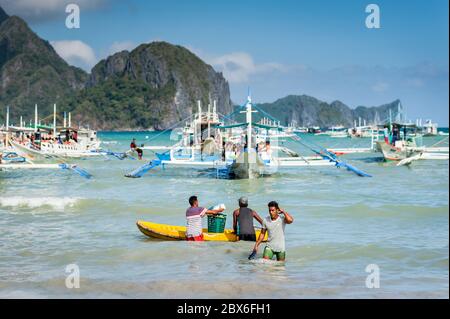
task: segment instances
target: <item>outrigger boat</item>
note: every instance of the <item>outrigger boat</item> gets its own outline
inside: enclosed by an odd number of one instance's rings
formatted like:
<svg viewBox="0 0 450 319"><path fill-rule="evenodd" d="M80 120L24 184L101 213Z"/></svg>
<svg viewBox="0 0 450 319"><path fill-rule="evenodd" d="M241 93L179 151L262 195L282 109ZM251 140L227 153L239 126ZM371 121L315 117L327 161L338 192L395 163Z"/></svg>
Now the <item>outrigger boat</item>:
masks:
<svg viewBox="0 0 450 319"><path fill-rule="evenodd" d="M336 125L338 126L333 126L329 128L330 129L324 132L318 133L315 135L327 135L333 138L345 138L349 137L349 135L346 128L345 127L341 125Z"/></svg>
<svg viewBox="0 0 450 319"><path fill-rule="evenodd" d="M21 120L20 126L11 126L7 123L6 130L7 142L13 149L18 154L35 162L45 163L56 158L70 159L73 158L82 158L103 155L99 152L100 148L100 141L97 136L97 132L93 130L80 128L75 128L71 127L70 112L69 115L69 125L66 127L66 118L64 113L64 124L61 128L56 126L56 105L54 105L53 124L52 126L38 124L37 104L35 107L35 121L34 126L27 127L23 125ZM7 114L7 119L9 119L9 108Z"/></svg>
<svg viewBox="0 0 450 319"><path fill-rule="evenodd" d="M426 147L422 145L422 135L419 133L417 125L412 123L397 123L395 122L385 125L385 130L384 141L376 141L377 149L378 151L382 152L383 156L386 161L400 161L400 164L409 164L412 160L424 159L449 160L449 147L436 147L445 140L442 140L430 147Z"/></svg>
<svg viewBox="0 0 450 319"><path fill-rule="evenodd" d="M58 137L54 139L50 133L44 129L38 131L41 139L38 143L35 142L36 132L25 128L11 128L12 133L9 142L16 152L35 161L46 161L55 158L82 158L96 156L100 155L97 151L100 143L96 136L96 132L91 130L81 130L70 128L63 128L59 129ZM72 138L77 135L76 141ZM49 136L46 140L44 137L45 135Z"/></svg>
<svg viewBox="0 0 450 319"><path fill-rule="evenodd" d="M0 171L18 170L22 170L49 169L53 169L70 170L85 178L89 179L93 176L84 169L75 164L62 163L45 163L37 164L31 161L26 158L21 156L16 153L7 151L9 152L0 153Z"/></svg>
<svg viewBox="0 0 450 319"><path fill-rule="evenodd" d="M208 112L202 113L200 102L198 113L193 116L193 120L185 126L181 133L181 141L172 146L148 146L143 148L154 150L163 149L164 153L156 153L157 158L127 174L126 177L141 177L147 172L157 167L166 167L170 166L194 168L195 167L216 169L216 177L247 179L271 175L285 168L294 167L331 166L344 167L360 176L371 176L338 159L336 155L319 146L304 141L294 134L286 133L284 128L272 116L253 104L249 95L247 103L228 116L223 116L230 121L233 115L239 112L245 114L245 123L226 123L220 119L214 103L213 112L208 106ZM313 150L314 156L303 156L288 148L278 144L278 137L288 138ZM252 117L253 112L260 112L278 125L274 126L253 122ZM282 154L286 156L278 156Z"/></svg>

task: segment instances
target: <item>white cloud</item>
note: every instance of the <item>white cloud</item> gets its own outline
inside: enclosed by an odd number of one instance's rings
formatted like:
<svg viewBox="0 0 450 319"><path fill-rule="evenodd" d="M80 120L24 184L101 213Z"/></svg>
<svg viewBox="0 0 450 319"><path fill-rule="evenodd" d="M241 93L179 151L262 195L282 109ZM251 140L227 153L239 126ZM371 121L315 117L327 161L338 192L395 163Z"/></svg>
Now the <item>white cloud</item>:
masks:
<svg viewBox="0 0 450 319"><path fill-rule="evenodd" d="M425 84L423 80L419 78L410 78L412 79L407 79L405 83L406 83L406 85L417 88L420 88L424 86Z"/></svg>
<svg viewBox="0 0 450 319"><path fill-rule="evenodd" d="M231 83L245 83L253 80L251 76L273 72L287 72L288 67L279 63L272 62L260 63L256 63L251 55L245 52L233 52L218 56L214 56L206 53L202 50L191 46L186 46L189 50L199 56L203 60L214 67L218 71L223 72L225 78Z"/></svg>
<svg viewBox="0 0 450 319"><path fill-rule="evenodd" d="M52 41L50 42L53 47L58 54L67 62L72 65L77 66L89 71L93 67L97 60L94 50L90 46L83 42L79 40L63 40L61 41Z"/></svg>
<svg viewBox="0 0 450 319"><path fill-rule="evenodd" d="M255 62L250 54L243 52L233 52L222 56L214 57L208 61L211 64L220 71L222 71L226 79L233 83L237 83L248 82L251 76L256 74L269 73L275 71L283 72L285 69L282 64L272 62L268 63L257 64Z"/></svg>
<svg viewBox="0 0 450 319"><path fill-rule="evenodd" d="M371 89L374 91L379 93L384 92L389 89L389 84L385 82L378 82L372 86Z"/></svg>
<svg viewBox="0 0 450 319"><path fill-rule="evenodd" d="M108 51L108 54L111 55L118 52L125 50L131 51L132 50L137 46L134 42L130 41L115 41L117 42L113 42Z"/></svg>
<svg viewBox="0 0 450 319"><path fill-rule="evenodd" d="M105 4L106 0L2 0L1 4L4 10L10 15L16 15L24 19L29 22L39 22L46 21L53 18L58 17L65 19L66 15L65 8L67 4L72 3L77 4L80 8L81 15L84 10L90 10L98 8Z"/></svg>

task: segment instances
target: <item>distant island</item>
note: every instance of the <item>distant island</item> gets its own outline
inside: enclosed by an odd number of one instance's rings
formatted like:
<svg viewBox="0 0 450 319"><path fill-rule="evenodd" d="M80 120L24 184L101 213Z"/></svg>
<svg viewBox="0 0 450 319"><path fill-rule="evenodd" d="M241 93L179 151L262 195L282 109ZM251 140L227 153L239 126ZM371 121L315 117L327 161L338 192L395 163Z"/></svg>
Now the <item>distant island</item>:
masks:
<svg viewBox="0 0 450 319"><path fill-rule="evenodd" d="M53 103L57 103L59 111L72 112L74 122L100 130L119 130L166 129L188 117L196 110L196 102L200 99L205 106L212 100L217 100L217 110L224 115L233 111L235 107L231 101L229 85L222 73L218 72L184 47L163 42L154 42L147 44L142 44L130 52L124 51L116 53L97 63L88 74L81 69L69 65L58 55L49 42L38 37L20 17L7 15L0 6L0 123L4 122L6 105L10 106L12 122L20 116L26 119L33 117L34 105L38 103L40 114L49 116L53 111ZM300 126L316 126L327 127L335 125L350 126L361 118L369 123L387 118L390 110L395 114L400 100L379 106L351 108L339 101L328 103L307 95L291 95L270 103L259 104L261 108L277 117L283 125L294 124Z"/></svg>

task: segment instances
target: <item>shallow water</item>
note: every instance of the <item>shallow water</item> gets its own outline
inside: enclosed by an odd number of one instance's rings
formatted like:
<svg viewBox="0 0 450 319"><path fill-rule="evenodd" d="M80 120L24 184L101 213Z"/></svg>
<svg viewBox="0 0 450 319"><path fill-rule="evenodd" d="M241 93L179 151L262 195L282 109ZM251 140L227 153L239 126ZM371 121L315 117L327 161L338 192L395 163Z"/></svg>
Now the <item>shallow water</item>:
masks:
<svg viewBox="0 0 450 319"><path fill-rule="evenodd" d="M80 165L95 176L90 181L66 171L0 172L0 297L67 298L85 297L166 298L202 297L207 298L411 298L449 298L449 292L449 174L448 161L419 161L407 168L381 162L378 154L356 154L345 158L355 166L371 174L373 178L363 178L335 167L297 168L256 180L223 180L214 178L214 171L169 169L151 172L140 179L129 179L122 176L143 163L131 160L101 159L80 161ZM239 196L249 196L250 206L262 215L267 215L267 201L276 200L296 218L294 224L286 226L287 246L287 261L283 263L246 260L253 246L249 242L230 243L207 242L203 243L167 242L148 239L135 227L136 220L141 219L170 224L183 224L188 196L198 194L201 204L208 206L225 202L228 215L227 226L231 227L231 214ZM140 143L163 144L169 140L169 135L152 132L117 133L105 132L99 134L105 148L117 151L125 151L132 136ZM331 147L369 147L370 139L337 139L307 136L310 141ZM65 284L67 264L78 264L80 271L80 289L68 289ZM380 289L366 289L366 267L374 263L380 268ZM438 142L437 138L423 138L426 145ZM288 143L290 147L303 151L303 147Z"/></svg>

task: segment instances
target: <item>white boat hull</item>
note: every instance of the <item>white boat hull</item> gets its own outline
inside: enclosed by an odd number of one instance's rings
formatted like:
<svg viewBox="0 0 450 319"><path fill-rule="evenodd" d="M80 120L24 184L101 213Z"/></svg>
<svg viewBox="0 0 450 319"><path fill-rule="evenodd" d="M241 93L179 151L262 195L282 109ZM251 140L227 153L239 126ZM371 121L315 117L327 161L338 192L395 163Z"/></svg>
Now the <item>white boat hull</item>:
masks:
<svg viewBox="0 0 450 319"><path fill-rule="evenodd" d="M15 141L11 140L11 144L16 152L20 155L29 159L32 161L44 161L44 162L58 158L83 158L97 156L102 155L99 153L86 150L81 150L75 146L67 145L56 144L42 143L41 150L38 150L30 147L30 146L21 144Z"/></svg>

